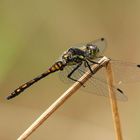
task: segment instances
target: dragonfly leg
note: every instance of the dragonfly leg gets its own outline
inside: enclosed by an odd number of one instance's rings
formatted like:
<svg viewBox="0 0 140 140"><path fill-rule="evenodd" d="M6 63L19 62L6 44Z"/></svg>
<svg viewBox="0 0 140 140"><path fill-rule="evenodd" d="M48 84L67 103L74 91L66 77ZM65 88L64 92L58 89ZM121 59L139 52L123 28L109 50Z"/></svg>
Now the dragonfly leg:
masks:
<svg viewBox="0 0 140 140"><path fill-rule="evenodd" d="M89 68L90 71L93 75L94 73L91 68L90 63L89 65L88 61L85 60L84 62L86 63L84 65Z"/></svg>
<svg viewBox="0 0 140 140"><path fill-rule="evenodd" d="M94 64L100 64L98 62L88 59L88 61Z"/></svg>
<svg viewBox="0 0 140 140"><path fill-rule="evenodd" d="M68 78L74 81L78 82L83 86L85 87L82 82L81 82L76 79L72 78L72 74L81 66L82 62L78 64L67 76Z"/></svg>

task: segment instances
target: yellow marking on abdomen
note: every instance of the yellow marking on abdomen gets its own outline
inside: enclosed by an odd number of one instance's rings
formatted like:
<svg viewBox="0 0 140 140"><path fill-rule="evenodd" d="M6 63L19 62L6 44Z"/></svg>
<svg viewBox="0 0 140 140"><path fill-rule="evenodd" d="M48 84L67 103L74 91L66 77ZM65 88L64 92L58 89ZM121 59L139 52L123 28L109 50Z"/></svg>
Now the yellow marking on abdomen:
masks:
<svg viewBox="0 0 140 140"><path fill-rule="evenodd" d="M27 84L23 84L25 85L22 85L22 89L23 88L27 87Z"/></svg>
<svg viewBox="0 0 140 140"><path fill-rule="evenodd" d="M51 71L53 71L57 69L53 66L52 68L51 66Z"/></svg>
<svg viewBox="0 0 140 140"><path fill-rule="evenodd" d="M20 92L22 90L18 89L17 88L16 92Z"/></svg>
<svg viewBox="0 0 140 140"><path fill-rule="evenodd" d="M59 69L59 67L56 63L55 65L55 68L58 69Z"/></svg>
<svg viewBox="0 0 140 140"><path fill-rule="evenodd" d="M60 68L62 65L61 63L57 63Z"/></svg>

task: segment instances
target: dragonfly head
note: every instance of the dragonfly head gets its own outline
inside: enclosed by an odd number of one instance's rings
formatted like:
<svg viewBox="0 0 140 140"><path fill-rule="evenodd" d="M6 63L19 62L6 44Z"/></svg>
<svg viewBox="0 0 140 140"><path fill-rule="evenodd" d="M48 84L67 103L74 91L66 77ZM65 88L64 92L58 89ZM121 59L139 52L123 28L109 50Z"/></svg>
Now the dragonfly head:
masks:
<svg viewBox="0 0 140 140"><path fill-rule="evenodd" d="M86 47L86 51L85 49L86 56L90 58L91 59L95 58L98 54L99 53L99 49L96 45L92 44L87 44Z"/></svg>

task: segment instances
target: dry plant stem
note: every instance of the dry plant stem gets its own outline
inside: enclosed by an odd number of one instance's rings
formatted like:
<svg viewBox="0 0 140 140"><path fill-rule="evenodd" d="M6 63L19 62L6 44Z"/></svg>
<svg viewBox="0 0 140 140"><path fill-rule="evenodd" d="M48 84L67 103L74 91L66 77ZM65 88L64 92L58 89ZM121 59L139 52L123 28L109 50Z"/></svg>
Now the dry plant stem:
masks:
<svg viewBox="0 0 140 140"><path fill-rule="evenodd" d="M123 140L122 136L121 127L119 115L117 104L117 102L115 94L113 90L113 84L114 86L113 81L113 74L112 69L110 61L106 66L107 77L109 92L110 101L112 112L114 124L115 132L116 136L116 140Z"/></svg>
<svg viewBox="0 0 140 140"><path fill-rule="evenodd" d="M82 86L81 83L77 82L75 82L71 87L56 100L42 115L27 129L17 140L24 140L32 134L46 119L53 114L56 110L57 109L73 94ZM93 65L92 69L94 73L95 73L106 64L109 60L108 58L104 57L98 62L100 64L97 64ZM78 81L82 82L84 84L92 75L90 71L87 71Z"/></svg>

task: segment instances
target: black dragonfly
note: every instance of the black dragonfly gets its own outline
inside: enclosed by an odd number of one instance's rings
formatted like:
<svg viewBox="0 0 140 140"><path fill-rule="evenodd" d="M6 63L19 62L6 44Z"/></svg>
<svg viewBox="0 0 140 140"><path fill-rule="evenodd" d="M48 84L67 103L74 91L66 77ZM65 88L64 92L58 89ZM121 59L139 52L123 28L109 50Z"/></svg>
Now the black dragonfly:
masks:
<svg viewBox="0 0 140 140"><path fill-rule="evenodd" d="M62 54L58 61L53 64L48 70L35 78L27 82L20 86L11 93L7 98L8 100L18 95L35 83L45 77L54 72L59 71L60 79L64 82L66 83L79 82L78 79L88 70L92 71L91 66L95 64L98 64L98 62L102 57L107 45L107 43L106 39L102 38L101 38L94 41L88 43L80 44L74 46L70 48ZM134 63L117 60L109 60L112 64L113 70L115 77L115 83L117 83L113 86L117 99L123 101L127 100L127 96L124 93L120 88L118 88L119 84L130 82L135 82L140 81L140 65ZM92 78L89 79L88 82L81 87L87 92L93 93L97 95L108 96L107 82L105 77L104 74L104 68L100 69L95 75L93 74Z"/></svg>

